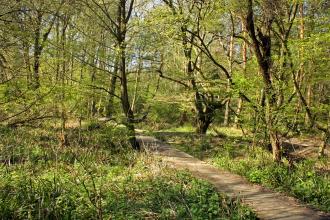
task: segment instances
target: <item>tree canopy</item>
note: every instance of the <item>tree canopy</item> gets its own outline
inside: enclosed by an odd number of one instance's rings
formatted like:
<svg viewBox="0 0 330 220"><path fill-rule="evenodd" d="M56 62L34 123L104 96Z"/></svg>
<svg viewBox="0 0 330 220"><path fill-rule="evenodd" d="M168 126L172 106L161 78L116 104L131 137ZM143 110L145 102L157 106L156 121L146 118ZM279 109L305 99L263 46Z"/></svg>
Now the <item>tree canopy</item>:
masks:
<svg viewBox="0 0 330 220"><path fill-rule="evenodd" d="M0 16L0 122L9 126L19 126L53 121L61 124L61 138L64 146L68 142L65 131L69 121L105 118L126 126L130 134L130 141L134 149L140 148L135 138L135 127L144 124L154 125L168 122L180 124L191 123L199 134L205 134L211 124L221 124L225 126L234 126L263 140L265 145L270 144L275 161L281 161L281 138L312 131L323 136L324 144L329 138L330 91L329 60L329 2L324 0L230 1L161 0L110 0L7 1L1 0ZM320 155L325 151L321 147Z"/></svg>

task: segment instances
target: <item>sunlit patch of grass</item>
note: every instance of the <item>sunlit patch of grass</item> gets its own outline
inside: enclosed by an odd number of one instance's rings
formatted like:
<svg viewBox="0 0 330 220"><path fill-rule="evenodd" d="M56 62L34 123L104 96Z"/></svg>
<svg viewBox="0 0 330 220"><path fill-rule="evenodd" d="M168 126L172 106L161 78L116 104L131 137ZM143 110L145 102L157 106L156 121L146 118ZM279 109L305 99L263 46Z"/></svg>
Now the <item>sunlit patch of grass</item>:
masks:
<svg viewBox="0 0 330 220"><path fill-rule="evenodd" d="M161 130L158 132L177 132L190 133L195 132L196 128L195 129L192 125L188 125L187 123L187 125L176 127L174 127L166 129Z"/></svg>
<svg viewBox="0 0 330 220"><path fill-rule="evenodd" d="M241 129L239 129L232 127L227 127L215 126L211 126L208 132L208 134L211 134L216 136L220 134L221 135L225 137L242 137L243 135L243 133Z"/></svg>

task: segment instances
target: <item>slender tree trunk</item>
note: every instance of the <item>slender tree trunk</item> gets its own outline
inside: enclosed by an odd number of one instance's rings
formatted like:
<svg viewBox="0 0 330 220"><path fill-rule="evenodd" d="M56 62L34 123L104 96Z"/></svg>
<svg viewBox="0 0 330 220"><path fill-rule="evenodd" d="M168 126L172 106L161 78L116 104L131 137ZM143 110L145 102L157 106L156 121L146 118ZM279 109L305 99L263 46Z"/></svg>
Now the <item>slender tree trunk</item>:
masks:
<svg viewBox="0 0 330 220"><path fill-rule="evenodd" d="M303 41L305 37L305 33L304 14L304 3L302 3L299 5L300 23L300 27L299 25L300 31L299 36L302 41ZM304 50L303 46L302 46L299 51L300 64L299 75L298 75L300 80L299 81L299 87L301 87L303 79L304 79L305 72L304 63ZM307 90L307 98L306 100L309 107L310 107L311 103L312 87L310 83L308 83ZM305 126L307 126L310 122L310 120L307 113L305 115ZM301 108L301 104L299 104L300 109Z"/></svg>
<svg viewBox="0 0 330 220"><path fill-rule="evenodd" d="M108 99L106 107L106 117L111 118L114 112L114 95L116 91L116 86L117 78L119 67L119 55L117 54L115 54L114 63L113 73L110 77L110 81L109 90Z"/></svg>
<svg viewBox="0 0 330 220"><path fill-rule="evenodd" d="M26 77L27 83L27 87L29 88L31 84L32 76L31 69L30 52L30 47L29 43L25 40L23 42L23 55L24 63L27 75L27 79Z"/></svg>
<svg viewBox="0 0 330 220"><path fill-rule="evenodd" d="M231 97L230 99L229 97L225 104L224 120L223 124L225 127L229 126L230 110ZM231 86L229 81L228 79L227 86L227 90L228 94L230 90L230 86Z"/></svg>
<svg viewBox="0 0 330 220"><path fill-rule="evenodd" d="M299 89L302 88L303 82L305 79L304 59L304 49L305 48L301 47L298 52L298 56L300 61L300 67L297 75L296 75L294 80L298 83L297 86ZM302 104L301 99L297 99L295 114L293 122L293 129L298 132L298 127L300 123L298 120L303 107L303 102ZM299 32L299 37L302 41L304 38L304 13L303 4L302 2L299 6L300 21ZM306 112L305 121L305 125L306 127L309 123L309 121L308 115ZM295 92L298 92L296 88L294 86Z"/></svg>
<svg viewBox="0 0 330 220"><path fill-rule="evenodd" d="M324 157L325 155L325 151L327 144L330 139L330 110L328 113L327 124L326 132L325 130L323 133L323 138L322 143L319 149L319 157Z"/></svg>
<svg viewBox="0 0 330 220"><path fill-rule="evenodd" d="M92 90L91 105L90 114L93 118L95 116L97 112L96 103L96 90L94 87ZM93 67L91 67L91 82L93 86L95 84L96 76L96 69ZM92 62L95 66L96 64L96 60L98 59L93 57L92 60Z"/></svg>
<svg viewBox="0 0 330 220"><path fill-rule="evenodd" d="M136 139L134 121L134 114L131 108L129 100L128 89L127 85L128 85L126 69L126 40L127 24L128 20L126 19L130 17L131 10L134 2L131 2L129 13L129 15L126 14L126 0L120 0L118 7L118 34L117 38L120 51L119 56L120 56L119 61L119 68L121 76L120 81L121 79L121 102L123 111L126 117L126 126L130 132L129 137L129 141L133 149L140 150L140 145Z"/></svg>
<svg viewBox="0 0 330 220"><path fill-rule="evenodd" d="M308 83L307 87L307 91L306 100L308 107L311 107L312 103L312 87L311 83ZM309 123L310 125L310 119L307 113L305 115L305 124L307 127Z"/></svg>
<svg viewBox="0 0 330 220"><path fill-rule="evenodd" d="M74 78L74 73L75 69L74 67L75 63L75 59L73 53L73 51L69 52L72 54L71 57L70 61L71 63L70 75L70 79L67 79L68 83L67 81L68 85L70 83L71 86L73 86Z"/></svg>
<svg viewBox="0 0 330 220"><path fill-rule="evenodd" d="M113 115L114 111L114 96L116 89L116 85L118 70L118 64L116 61L114 69L114 75L111 76L110 83L110 94L109 94L107 106L106 111L106 116L110 118Z"/></svg>
<svg viewBox="0 0 330 220"><path fill-rule="evenodd" d="M65 78L67 71L67 64L66 57L67 59L66 46L66 33L68 25L68 22L67 17L65 17L63 23L61 40L62 58L63 59L62 64L61 83L61 131L61 142L62 146L64 146L68 145L68 143L66 131L66 120L67 118L65 104Z"/></svg>
<svg viewBox="0 0 330 220"><path fill-rule="evenodd" d="M234 121L234 127L237 128L239 127L239 118L242 110L243 102L242 98L239 98L238 100L236 113ZM243 50L242 50L243 68L243 74L246 75L247 56L247 45L245 41L243 41L243 46L242 44ZM243 35L244 38L246 38L246 29L243 21L242 23Z"/></svg>
<svg viewBox="0 0 330 220"><path fill-rule="evenodd" d="M58 82L60 77L60 73L61 59L61 52L60 50L56 50L56 54L57 58L56 63L56 70L55 81ZM57 20L55 29L56 33L56 44L59 49L61 47L60 42L61 44L60 33L60 22L58 18Z"/></svg>
<svg viewBox="0 0 330 220"><path fill-rule="evenodd" d="M33 88L36 89L40 87L39 73L40 69L40 59L42 50L41 43L41 30L42 16L41 12L38 11L37 14L35 31L34 32L34 56L33 75Z"/></svg>
<svg viewBox="0 0 330 220"><path fill-rule="evenodd" d="M121 41L120 54L120 62L121 82L121 101L123 110L126 117L126 125L130 132L130 135L129 140L133 148L134 149L139 150L140 146L136 139L135 132L134 119L134 115L129 102L128 89L127 84L126 63L126 56L125 52L126 48L123 41L122 43Z"/></svg>
<svg viewBox="0 0 330 220"><path fill-rule="evenodd" d="M280 162L281 158L281 144L279 138L278 132L277 131L274 127L273 114L274 116L273 109L273 103L268 99L267 98L266 105L266 113L265 115L266 119L267 129L272 149L273 160L277 162Z"/></svg>
<svg viewBox="0 0 330 220"><path fill-rule="evenodd" d="M138 66L136 71L135 84L134 91L131 107L132 111L135 112L136 100L137 102L138 96L138 89L140 81L140 76L142 68L142 60L140 52L139 51Z"/></svg>
<svg viewBox="0 0 330 220"><path fill-rule="evenodd" d="M239 118L242 110L243 105L243 101L242 98L238 98L237 103L237 108L234 122L234 126L235 128L239 128L240 124Z"/></svg>
<svg viewBox="0 0 330 220"><path fill-rule="evenodd" d="M229 68L229 74L232 75L233 69L233 55L234 37L232 36L230 37L229 48L229 56L228 60ZM225 108L224 120L223 124L224 126L228 126L229 125L230 111L230 104L231 100L230 97L226 103ZM231 84L230 80L228 80L227 85L227 93L229 93L231 88Z"/></svg>

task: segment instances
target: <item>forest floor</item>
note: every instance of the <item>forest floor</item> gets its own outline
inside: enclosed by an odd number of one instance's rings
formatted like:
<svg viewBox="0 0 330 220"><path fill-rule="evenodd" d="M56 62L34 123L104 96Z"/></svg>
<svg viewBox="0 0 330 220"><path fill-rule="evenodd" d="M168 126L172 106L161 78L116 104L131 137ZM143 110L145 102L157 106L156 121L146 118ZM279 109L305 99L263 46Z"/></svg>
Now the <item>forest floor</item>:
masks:
<svg viewBox="0 0 330 220"><path fill-rule="evenodd" d="M34 128L28 127L8 128L0 125L0 219L163 219L250 219L256 219L255 213L238 201L219 193L210 183L192 176L190 173L169 168L150 153L132 151L128 142L127 129L123 126L107 126L92 122L84 125L81 129L71 128L66 130L67 138L67 145L63 146L60 137L60 129L52 125L39 126Z"/></svg>
<svg viewBox="0 0 330 220"><path fill-rule="evenodd" d="M261 219L329 219L330 215L317 211L302 204L293 198L278 192L274 192L261 186L250 183L243 177L213 166L190 155L172 147L170 145L149 136L140 136L139 139L148 150L161 157L161 159L173 168L187 170L197 177L208 181L214 185L220 193L224 193L230 197L242 199L243 203L253 209ZM164 137L167 133L157 134ZM206 156L197 156L200 158Z"/></svg>

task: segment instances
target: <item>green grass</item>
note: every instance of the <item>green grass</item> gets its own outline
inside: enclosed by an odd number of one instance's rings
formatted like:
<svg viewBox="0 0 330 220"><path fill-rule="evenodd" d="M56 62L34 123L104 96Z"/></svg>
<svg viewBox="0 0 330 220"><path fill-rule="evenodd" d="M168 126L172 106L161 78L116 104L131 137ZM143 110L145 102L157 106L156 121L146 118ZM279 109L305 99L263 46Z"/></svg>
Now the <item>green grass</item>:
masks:
<svg viewBox="0 0 330 220"><path fill-rule="evenodd" d="M183 126L173 127L165 129L159 130L159 132L194 132L196 129L191 125L185 125Z"/></svg>
<svg viewBox="0 0 330 220"><path fill-rule="evenodd" d="M162 135L162 133L156 133L158 137L170 143L177 148L217 166L225 169L245 177L251 182L257 183L280 192L284 192L297 198L303 202L311 205L321 210L330 212L330 179L329 172L325 171L329 159L325 158L321 160L312 158L296 162L292 166L285 158L282 164L277 164L273 162L271 153L259 147L252 148L248 138L243 138L230 130L222 129L223 134L220 138L212 135L202 136L187 133L180 135L175 133L171 134Z"/></svg>
<svg viewBox="0 0 330 220"><path fill-rule="evenodd" d="M261 184L267 187L283 192L285 192L295 197L308 204L315 206L321 210L329 212L330 210L330 179L328 174L324 173L318 173L315 166L318 161L310 159L297 163L293 166L291 166L285 161L281 164L272 163L272 159L270 154L261 149L256 149L246 153L244 157L239 159L235 158L235 151L229 146L224 151L219 153L211 159L211 162L217 166L246 177L250 182Z"/></svg>
<svg viewBox="0 0 330 220"><path fill-rule="evenodd" d="M0 219L256 219L253 212L240 204L238 200L233 200L217 193L215 189L207 182L192 177L189 173L176 171L165 166L156 158L151 155L132 151L126 141L126 132L124 128L91 126L86 126L87 130L68 129L69 146L60 146L58 139L58 130L39 128L35 129L21 128L16 129L0 128L0 180Z"/></svg>
<svg viewBox="0 0 330 220"><path fill-rule="evenodd" d="M208 131L207 132L208 135L220 135L234 137L240 137L242 136L242 132L240 129L225 127L223 127L211 125ZM190 124L184 124L186 125L176 127L172 127L160 130L154 133L160 132L158 133L167 132L171 132L176 133L174 132L181 133L192 133L196 131L196 128ZM152 132L154 131L149 131Z"/></svg>

